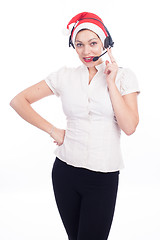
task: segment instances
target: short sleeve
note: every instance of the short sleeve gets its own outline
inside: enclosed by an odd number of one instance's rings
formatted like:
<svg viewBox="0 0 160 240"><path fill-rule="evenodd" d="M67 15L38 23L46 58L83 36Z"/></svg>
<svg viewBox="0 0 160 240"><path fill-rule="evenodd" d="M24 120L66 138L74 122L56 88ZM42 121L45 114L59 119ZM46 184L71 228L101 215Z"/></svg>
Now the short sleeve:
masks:
<svg viewBox="0 0 160 240"><path fill-rule="evenodd" d="M136 76L133 71L128 68L124 68L121 75L120 80L120 92L122 96L130 93L137 92L139 95L140 91L138 81Z"/></svg>
<svg viewBox="0 0 160 240"><path fill-rule="evenodd" d="M64 67L55 72L53 72L50 74L44 79L46 83L52 91L57 97L60 97L60 93L61 83L62 75L64 75Z"/></svg>

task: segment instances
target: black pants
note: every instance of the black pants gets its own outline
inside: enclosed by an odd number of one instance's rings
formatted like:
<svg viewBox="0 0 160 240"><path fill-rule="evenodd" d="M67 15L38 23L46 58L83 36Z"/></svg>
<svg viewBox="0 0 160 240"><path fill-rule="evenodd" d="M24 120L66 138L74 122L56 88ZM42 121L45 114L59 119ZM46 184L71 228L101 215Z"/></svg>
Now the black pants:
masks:
<svg viewBox="0 0 160 240"><path fill-rule="evenodd" d="M67 164L61 160L57 156L53 166L52 175L53 187L56 201L59 212L63 223L65 228L68 235L68 240L106 240L108 237L112 222L115 207L118 185L119 171L115 172L110 172L106 173L93 171L88 169L75 167Z"/></svg>

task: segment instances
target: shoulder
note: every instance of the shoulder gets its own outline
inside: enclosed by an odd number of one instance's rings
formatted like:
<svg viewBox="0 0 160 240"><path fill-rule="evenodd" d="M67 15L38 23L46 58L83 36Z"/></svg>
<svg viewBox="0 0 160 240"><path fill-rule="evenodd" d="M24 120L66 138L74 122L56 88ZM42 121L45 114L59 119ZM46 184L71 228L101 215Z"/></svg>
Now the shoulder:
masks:
<svg viewBox="0 0 160 240"><path fill-rule="evenodd" d="M55 71L52 72L44 79L47 84L53 92L55 95L60 96L62 92L63 88L64 90L68 84L72 84L75 79L79 74L81 70L81 67L73 68L65 66L64 66Z"/></svg>
<svg viewBox="0 0 160 240"><path fill-rule="evenodd" d="M134 92L139 92L139 88L138 81L137 77L133 70L132 70L129 68L119 68L118 71L116 81L117 86L119 86L119 89L122 95L123 95L136 91Z"/></svg>
<svg viewBox="0 0 160 240"><path fill-rule="evenodd" d="M57 70L51 72L47 77L48 80L53 80L57 79L58 81L62 80L61 81L64 79L68 79L66 78L71 77L72 74L78 74L81 70L81 66L74 68L76 67L69 67L65 65L66 66L63 66Z"/></svg>
<svg viewBox="0 0 160 240"><path fill-rule="evenodd" d="M122 84L129 82L131 83L132 82L137 82L137 77L133 70L132 70L129 68L127 68L119 67L116 80L117 82L118 84L118 82Z"/></svg>
<svg viewBox="0 0 160 240"><path fill-rule="evenodd" d="M132 69L124 67L119 67L117 77L121 79L127 77L136 77L136 75Z"/></svg>

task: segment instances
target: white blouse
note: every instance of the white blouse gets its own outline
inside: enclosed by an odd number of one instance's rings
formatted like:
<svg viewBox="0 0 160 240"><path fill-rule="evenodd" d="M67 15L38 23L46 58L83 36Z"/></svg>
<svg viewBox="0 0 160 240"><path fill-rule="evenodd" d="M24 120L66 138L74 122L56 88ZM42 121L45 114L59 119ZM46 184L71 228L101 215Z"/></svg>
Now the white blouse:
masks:
<svg viewBox="0 0 160 240"><path fill-rule="evenodd" d="M47 84L56 96L61 98L63 111L66 116L67 126L63 144L57 147L54 152L57 157L68 164L77 167L87 168L94 171L107 172L118 171L124 167L120 146L120 140L121 130L118 125L115 117L110 98L107 86L106 78L104 73L105 67L104 61L102 64L96 66L98 71L89 85L89 72L85 64L76 68L71 68L63 67L59 70L50 74L45 80ZM122 95L128 94L134 92L139 92L139 89L137 79L134 73L129 68L119 68L116 79L116 85Z"/></svg>

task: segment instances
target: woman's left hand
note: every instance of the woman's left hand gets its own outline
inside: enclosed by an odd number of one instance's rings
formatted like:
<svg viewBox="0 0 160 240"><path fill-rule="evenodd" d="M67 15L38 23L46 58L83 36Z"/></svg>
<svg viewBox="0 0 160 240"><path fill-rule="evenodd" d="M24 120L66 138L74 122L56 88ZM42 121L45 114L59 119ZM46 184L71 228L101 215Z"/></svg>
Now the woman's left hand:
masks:
<svg viewBox="0 0 160 240"><path fill-rule="evenodd" d="M115 60L115 59L112 54L111 49L112 48L108 48L107 50L111 63L107 60L105 63L106 63L106 68L104 73L106 74L106 78L108 87L111 85L109 84L115 83L115 81L117 74L118 70L118 66Z"/></svg>

